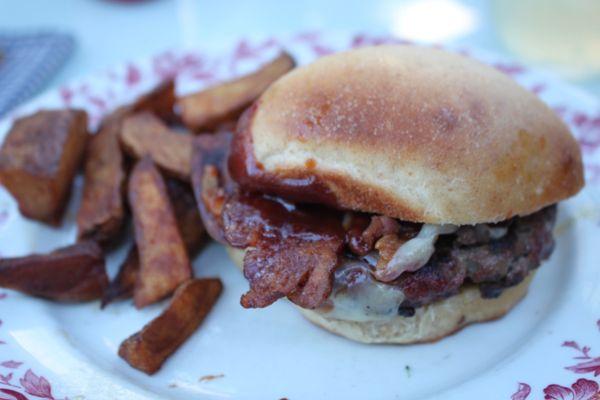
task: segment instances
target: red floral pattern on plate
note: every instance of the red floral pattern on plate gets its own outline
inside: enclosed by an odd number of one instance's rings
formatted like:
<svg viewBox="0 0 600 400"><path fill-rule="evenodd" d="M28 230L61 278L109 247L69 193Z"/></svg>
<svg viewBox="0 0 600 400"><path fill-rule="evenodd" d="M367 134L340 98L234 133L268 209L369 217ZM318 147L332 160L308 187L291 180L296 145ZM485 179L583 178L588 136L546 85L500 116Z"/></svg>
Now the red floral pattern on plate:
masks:
<svg viewBox="0 0 600 400"><path fill-rule="evenodd" d="M23 394L11 389L0 388L0 399L5 400L28 400L28 398L24 395Z"/></svg>
<svg viewBox="0 0 600 400"><path fill-rule="evenodd" d="M524 400L528 397L531 392L531 386L525 383L520 383L519 382L517 391L511 396L511 400Z"/></svg>
<svg viewBox="0 0 600 400"><path fill-rule="evenodd" d="M22 377L16 382L11 382L14 381L12 372L6 375L0 374L0 400L26 400L33 399L26 396L27 394L38 398L50 400L58 400L52 394L52 389L50 383L42 376L38 376L29 368ZM13 397L5 397L5 395L11 396Z"/></svg>
<svg viewBox="0 0 600 400"><path fill-rule="evenodd" d="M30 400L26 395L30 395L38 398L50 400L58 400L53 396L51 385L46 378L33 372L31 369L27 369L25 373L17 380L15 375L23 364L23 362L12 360L7 360L0 363L0 366L5 370L12 370L9 372L0 373L0 400ZM2 321L0 322L1 327ZM5 342L0 343L5 344Z"/></svg>
<svg viewBox="0 0 600 400"><path fill-rule="evenodd" d="M587 346L581 348L576 342L572 341L568 341L563 343L563 347L570 347L575 349L580 352L581 355L577 357L574 357L574 359L579 360L584 360L573 366L566 367L566 369L577 373L583 374L588 373L592 373L596 376L600 375L600 357L591 357L589 354L591 348Z"/></svg>
<svg viewBox="0 0 600 400"><path fill-rule="evenodd" d="M22 362L18 362L13 360L8 360L1 363L0 362L0 366L13 369L18 368L21 364L22 366Z"/></svg>
<svg viewBox="0 0 600 400"><path fill-rule="evenodd" d="M52 391L51 387L49 383L43 376L39 376L34 373L29 369L25 374L19 381L21 385L26 391L28 393L35 396L48 399L55 399L52 395Z"/></svg>
<svg viewBox="0 0 600 400"><path fill-rule="evenodd" d="M583 379L579 379L568 388L563 386L553 384L548 386L544 389L545 399L550 400L596 400L600 399L599 385L594 381Z"/></svg>
<svg viewBox="0 0 600 400"><path fill-rule="evenodd" d="M42 376L38 376L29 368L17 382L15 376L16 371L23 365L23 362L12 360L6 360L0 363L0 367L5 370L12 370L9 372L4 372L0 373L0 400L29 400L26 394L49 400L56 400L52 395L51 384ZM6 293L0 293L0 300L6 298ZM0 319L0 327L4 324ZM0 344L7 344L3 341L0 341Z"/></svg>
<svg viewBox="0 0 600 400"><path fill-rule="evenodd" d="M569 387L556 384L551 384L545 387L543 391L546 400L600 400L600 386L598 382L588 379L580 378ZM587 346L580 346L576 341L564 341L561 346L576 350L578 355L572 359L581 361L575 365L564 368L568 370L580 374L592 373L596 376L600 375L600 357L595 357L590 356L591 347ZM531 385L524 383L519 383L517 391L511 396L511 400L526 400L531 392ZM598 329L600 332L600 318L596 323Z"/></svg>

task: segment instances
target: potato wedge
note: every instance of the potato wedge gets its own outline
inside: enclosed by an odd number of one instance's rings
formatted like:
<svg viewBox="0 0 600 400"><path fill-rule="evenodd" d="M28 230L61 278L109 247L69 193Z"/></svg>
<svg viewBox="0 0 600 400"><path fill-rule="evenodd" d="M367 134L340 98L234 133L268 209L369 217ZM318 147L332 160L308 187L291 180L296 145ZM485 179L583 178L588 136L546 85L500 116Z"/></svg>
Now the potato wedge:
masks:
<svg viewBox="0 0 600 400"><path fill-rule="evenodd" d="M163 313L148 324L139 332L131 336L121 343L119 350L119 356L125 360L130 366L148 374L152 374L158 371L169 356L175 352L179 347L201 324L216 302L222 290L222 284L220 279L196 279L190 280L179 287L175 293L168 307Z"/></svg>
<svg viewBox="0 0 600 400"><path fill-rule="evenodd" d="M167 190L173 209L179 230L188 252L189 257L192 258L199 250L205 238L205 231L195 201L195 199L190 187L186 184L175 179L167 179L166 184ZM135 283L139 268L139 258L136 245L133 244L127 256L122 264L116 277L110 284L103 298L102 307L115 300L128 298L132 296Z"/></svg>
<svg viewBox="0 0 600 400"><path fill-rule="evenodd" d="M181 114L184 124L193 131L210 130L229 120L236 119L238 115L256 99L277 79L295 67L295 62L289 54L282 52L279 56L253 73L183 97L179 98L177 102L181 110Z"/></svg>
<svg viewBox="0 0 600 400"><path fill-rule="evenodd" d="M173 209L169 200L166 187L162 177L151 159L147 156L138 162L134 168L130 177L128 191L129 203L133 213L135 239L139 254L140 264L140 269L135 286L134 295L134 300L136 307L140 308L158 301L172 293L180 283L190 278L192 273L191 266L185 245L178 228Z"/></svg>
<svg viewBox="0 0 600 400"><path fill-rule="evenodd" d="M133 244L130 248L125 259L122 263L117 274L108 286L102 298L101 308L103 308L110 303L117 300L130 298L133 294L139 271L139 255L136 244Z"/></svg>
<svg viewBox="0 0 600 400"><path fill-rule="evenodd" d="M125 210L123 198L123 192L126 175L123 155L120 149L118 134L121 127L122 117L115 116L106 120L101 129L90 139L85 164L85 179L81 204L77 214L78 240L92 239L102 243L108 242L116 236L122 227L125 214Z"/></svg>
<svg viewBox="0 0 600 400"><path fill-rule="evenodd" d="M47 254L36 254L24 257L0 259L0 287L16 290L30 295L58 301L73 302L87 301L99 298L103 293L108 284L108 278L106 274L104 256L100 247L94 241L85 241L70 246L64 247Z"/></svg>
<svg viewBox="0 0 600 400"><path fill-rule="evenodd" d="M139 97L133 104L129 113L130 114L146 111L151 112L156 115L162 120L170 122L175 122L177 119L174 111L174 107L176 99L175 92L175 81L172 78L161 83L149 92Z"/></svg>
<svg viewBox="0 0 600 400"><path fill-rule="evenodd" d="M127 118L124 122L120 137L122 145L126 152L138 159L149 154L155 163L168 174L189 182L193 135L178 133L170 129L157 117L149 113L140 113Z"/></svg>
<svg viewBox="0 0 600 400"><path fill-rule="evenodd" d="M88 137L87 128L87 114L83 110L68 109L64 110L44 110L17 120L9 132L0 150L0 181L12 194L18 202L20 211L24 216L54 225L59 225L66 205L68 201L73 179L81 162Z"/></svg>
<svg viewBox="0 0 600 400"><path fill-rule="evenodd" d="M136 112L147 110L154 112L162 118L170 120L174 118L173 106L175 99L174 80L170 80L161 84L148 93L139 97L134 103L119 108L104 118L98 132L91 137L86 153L85 166L85 178L82 201L77 215L78 235L79 240L92 239L104 244L114 239L122 227L125 215L124 198L124 185L126 178L126 174L123 155L120 149L119 136L123 121L126 117Z"/></svg>
<svg viewBox="0 0 600 400"><path fill-rule="evenodd" d="M190 185L174 179L167 179L166 182L167 191L172 204L178 228L190 256L193 257L199 251L201 246L204 241L206 232L199 213L195 198Z"/></svg>

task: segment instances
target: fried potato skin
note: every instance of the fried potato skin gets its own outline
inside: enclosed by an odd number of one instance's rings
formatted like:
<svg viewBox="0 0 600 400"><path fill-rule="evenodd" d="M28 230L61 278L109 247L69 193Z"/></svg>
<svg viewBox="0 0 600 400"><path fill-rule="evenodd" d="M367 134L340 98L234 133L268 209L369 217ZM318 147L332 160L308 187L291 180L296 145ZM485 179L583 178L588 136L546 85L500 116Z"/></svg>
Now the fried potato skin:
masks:
<svg viewBox="0 0 600 400"><path fill-rule="evenodd" d="M185 245L180 234L164 181L151 158L147 156L138 162L132 172L129 182L128 194L129 202L133 215L136 244L139 252L140 268L134 291L134 302L137 308L141 308L158 301L172 293L178 285L191 277L191 266Z"/></svg>
<svg viewBox="0 0 600 400"><path fill-rule="evenodd" d="M94 241L86 241L58 249L48 254L35 254L23 257L0 259L0 286L22 292L26 294L57 301L70 302L80 302L94 300L101 297L108 284L108 278L106 274L104 256L100 247Z"/></svg>
<svg viewBox="0 0 600 400"><path fill-rule="evenodd" d="M176 101L175 88L175 79L170 79L161 83L149 92L139 97L131 107L129 114L147 111L154 113L156 115L162 120L170 122L176 122L177 118L175 114L174 107Z"/></svg>
<svg viewBox="0 0 600 400"><path fill-rule="evenodd" d="M81 162L88 137L87 128L87 114L83 110L68 109L66 110L41 110L29 116L17 119L8 134L0 150L0 181L12 194L18 202L20 213L26 217L57 226L60 224L65 207L68 201L73 179Z"/></svg>
<svg viewBox="0 0 600 400"><path fill-rule="evenodd" d="M227 121L236 119L243 110L262 94L270 84L295 67L295 62L289 54L282 52L279 56L253 73L180 98L176 101L181 110L181 114L184 124L194 131L210 130Z"/></svg>
<svg viewBox="0 0 600 400"><path fill-rule="evenodd" d="M164 312L145 326L142 330L123 341L119 349L119 356L129 363L132 367L148 374L152 374L158 371L166 360L200 325L206 317L216 302L222 291L222 284L220 280L215 278L207 279L193 279L186 282L177 289L170 304Z"/></svg>
<svg viewBox="0 0 600 400"><path fill-rule="evenodd" d="M166 182L167 191L173 207L173 209L180 233L187 249L189 257L193 257L200 249L206 237L205 230L196 205L195 199L190 187L186 184L175 179L167 179ZM136 245L133 244L121 266L117 275L110 284L103 298L102 307L115 300L128 298L132 296L139 268L139 257Z"/></svg>
<svg viewBox="0 0 600 400"><path fill-rule="evenodd" d="M81 204L77 214L78 240L92 239L102 243L107 243L117 235L122 226L125 215L125 208L123 198L123 193L126 176L123 154L120 149L118 138L123 118L123 111L117 110L117 112L106 119L99 131L90 140L86 154L85 169L85 180Z"/></svg>
<svg viewBox="0 0 600 400"><path fill-rule="evenodd" d="M149 155L160 168L170 175L185 181L189 181L192 152L192 145L193 135L178 133L172 130L156 116L150 113L140 113L129 117L124 122L120 137L122 147L129 154L138 159Z"/></svg>
<svg viewBox="0 0 600 400"><path fill-rule="evenodd" d="M192 257L198 252L206 236L206 231L201 219L193 192L189 184L184 183L175 179L167 179L166 182L167 191L171 202L180 233L188 251L188 254Z"/></svg>
<svg viewBox="0 0 600 400"><path fill-rule="evenodd" d="M136 244L133 244L129 249L127 255L123 261L116 276L109 284L103 295L102 299L101 308L116 300L130 298L133 294L139 271L139 255Z"/></svg>

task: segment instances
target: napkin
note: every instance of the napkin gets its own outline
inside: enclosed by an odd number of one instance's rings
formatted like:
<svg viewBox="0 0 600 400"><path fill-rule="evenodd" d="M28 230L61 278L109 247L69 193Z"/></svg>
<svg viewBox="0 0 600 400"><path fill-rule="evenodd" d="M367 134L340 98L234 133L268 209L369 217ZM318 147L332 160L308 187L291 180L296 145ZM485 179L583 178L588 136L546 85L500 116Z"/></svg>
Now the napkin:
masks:
<svg viewBox="0 0 600 400"><path fill-rule="evenodd" d="M74 46L74 41L71 35L60 33L46 32L17 34L0 32L0 117L19 104L32 96L42 89L44 85L60 68L72 53Z"/></svg>

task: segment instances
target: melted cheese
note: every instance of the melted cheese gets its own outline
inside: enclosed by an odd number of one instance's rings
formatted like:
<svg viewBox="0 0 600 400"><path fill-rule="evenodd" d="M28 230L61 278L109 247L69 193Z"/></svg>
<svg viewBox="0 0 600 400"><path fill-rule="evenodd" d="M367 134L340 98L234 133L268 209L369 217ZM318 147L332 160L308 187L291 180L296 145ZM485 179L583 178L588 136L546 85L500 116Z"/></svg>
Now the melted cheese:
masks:
<svg viewBox="0 0 600 400"><path fill-rule="evenodd" d="M453 233L459 228L454 225L438 225L424 224L417 236L401 245L397 250L391 260L387 263L383 269L378 269L373 273L377 279L383 282L389 282L394 280L400 276L403 272L410 271L415 271L425 265L434 253L435 249L434 245L439 235Z"/></svg>
<svg viewBox="0 0 600 400"><path fill-rule="evenodd" d="M387 319L398 315L398 309L405 297L401 289L396 286L381 283L372 278L369 266L364 261L348 260L336 270L333 290L328 300L328 305L318 311L329 317L353 321L365 321ZM348 278L353 275L352 283L348 285Z"/></svg>

